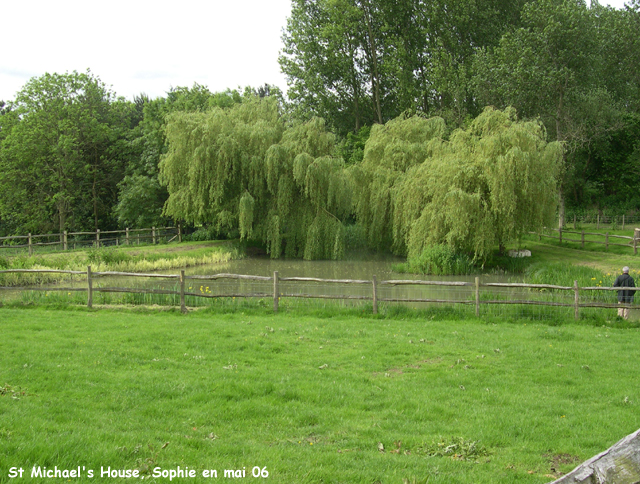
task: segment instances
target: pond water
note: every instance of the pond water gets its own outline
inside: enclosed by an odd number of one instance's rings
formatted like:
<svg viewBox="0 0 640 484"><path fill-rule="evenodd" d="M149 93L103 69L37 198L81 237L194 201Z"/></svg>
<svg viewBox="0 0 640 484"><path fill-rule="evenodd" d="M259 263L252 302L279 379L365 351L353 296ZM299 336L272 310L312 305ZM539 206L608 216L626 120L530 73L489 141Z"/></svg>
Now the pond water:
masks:
<svg viewBox="0 0 640 484"><path fill-rule="evenodd" d="M474 282L476 275L458 276L429 276L393 272L393 266L404 261L399 258L378 258L362 260L316 261L307 261L295 259L272 259L265 257L251 257L220 264L192 267L185 270L186 275L210 275L218 273L226 273L272 277L277 270L279 278L298 277L326 279L372 280L374 274L378 282L377 293L379 299L430 299L469 300L474 298L474 286L422 286L386 285L381 283L388 280L416 280ZM372 284L343 284L303 281L290 282L282 281L278 285L282 294L315 296L324 295L362 297L372 297ZM261 294L273 294L273 282L241 281L224 279L205 283L201 281L188 281L192 291L210 294L246 293ZM521 282L521 277L498 275L482 275L482 282ZM166 271L174 274L179 271Z"/></svg>
<svg viewBox="0 0 640 484"><path fill-rule="evenodd" d="M225 273L254 275L272 277L275 270L280 277L311 277L325 279L371 280L374 274L378 281L393 279L434 280L467 281L474 282L476 275L438 276L430 276L393 272L393 266L404 261L404 259L391 257L361 260L340 260L334 261L328 260L308 261L297 259L271 259L267 257L252 257L231 261L224 263L191 267L184 270L187 275L207 275L225 272ZM482 275L483 282L520 282L522 278L518 276L492 275ZM165 272L171 275L180 272L174 269Z"/></svg>

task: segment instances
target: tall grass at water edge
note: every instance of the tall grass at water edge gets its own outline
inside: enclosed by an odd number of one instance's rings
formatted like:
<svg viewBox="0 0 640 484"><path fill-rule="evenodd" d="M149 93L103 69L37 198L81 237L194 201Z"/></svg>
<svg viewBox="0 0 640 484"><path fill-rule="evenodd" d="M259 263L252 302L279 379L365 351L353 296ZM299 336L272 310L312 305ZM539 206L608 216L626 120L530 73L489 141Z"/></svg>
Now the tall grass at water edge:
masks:
<svg viewBox="0 0 640 484"><path fill-rule="evenodd" d="M44 256L40 255L30 256L22 255L12 258L0 257L0 269L49 269L83 271L90 265L95 272L150 272L226 262L239 256L238 250L229 245L202 247L195 246L192 250L187 246L181 251L169 251L142 249L106 248L92 248L87 251L59 254ZM82 279L82 277L65 274L46 273L34 274L6 273L0 275L0 285L5 286L49 284L65 281Z"/></svg>
<svg viewBox="0 0 640 484"><path fill-rule="evenodd" d="M457 252L449 246L438 244L426 247L418 256L409 257L406 263L398 264L393 266L394 271L402 273L406 272L410 273L436 275L466 275L474 272L473 260L465 254Z"/></svg>
<svg viewBox="0 0 640 484"><path fill-rule="evenodd" d="M527 283L536 284L546 284L564 286L574 286L574 281L578 281L578 287L611 287L619 273L609 272L605 273L595 268L582 265L577 265L566 262L559 262L557 263L541 263L533 264L525 270L525 279ZM640 270L634 269L630 271L630 275L640 282Z"/></svg>

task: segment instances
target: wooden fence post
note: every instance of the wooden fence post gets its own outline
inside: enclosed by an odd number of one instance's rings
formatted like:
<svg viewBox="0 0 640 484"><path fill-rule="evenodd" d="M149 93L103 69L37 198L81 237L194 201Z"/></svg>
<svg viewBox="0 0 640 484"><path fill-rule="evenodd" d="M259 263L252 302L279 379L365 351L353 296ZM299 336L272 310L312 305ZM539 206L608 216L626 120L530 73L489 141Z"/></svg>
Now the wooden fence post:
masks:
<svg viewBox="0 0 640 484"><path fill-rule="evenodd" d="M98 249L100 246L100 229L96 229L96 245Z"/></svg>
<svg viewBox="0 0 640 484"><path fill-rule="evenodd" d="M279 298L278 275L278 271L274 271L273 278L273 302L274 312L278 312Z"/></svg>
<svg viewBox="0 0 640 484"><path fill-rule="evenodd" d="M597 229L599 229L600 220L600 216L598 213L597 218Z"/></svg>
<svg viewBox="0 0 640 484"><path fill-rule="evenodd" d="M585 246L585 234L584 230L582 230L581 239L581 244L583 250Z"/></svg>
<svg viewBox="0 0 640 484"><path fill-rule="evenodd" d="M373 303L373 314L377 314L378 312L377 297L377 284L376 275L372 275Z"/></svg>
<svg viewBox="0 0 640 484"><path fill-rule="evenodd" d="M68 232L65 230L63 233L63 250L66 251L68 250Z"/></svg>
<svg viewBox="0 0 640 484"><path fill-rule="evenodd" d="M92 274L91 267L91 266L87 266L87 275L88 293L87 306L92 309L93 297Z"/></svg>
<svg viewBox="0 0 640 484"><path fill-rule="evenodd" d="M181 228L181 224L178 224L178 242L181 243L182 241L182 235Z"/></svg>
<svg viewBox="0 0 640 484"><path fill-rule="evenodd" d="M562 228L559 228L559 245L563 244L562 243Z"/></svg>
<svg viewBox="0 0 640 484"><path fill-rule="evenodd" d="M605 235L605 247L608 251L609 243L609 232L606 232Z"/></svg>
<svg viewBox="0 0 640 484"><path fill-rule="evenodd" d="M125 243L125 245L129 245L129 229L127 226L126 230Z"/></svg>
<svg viewBox="0 0 640 484"><path fill-rule="evenodd" d="M634 255L637 255L637 240L634 235L633 243L634 251Z"/></svg>
<svg viewBox="0 0 640 484"><path fill-rule="evenodd" d="M475 311L476 317L479 317L479 312L480 298L479 296L480 278L476 276L475 279Z"/></svg>
<svg viewBox="0 0 640 484"><path fill-rule="evenodd" d="M153 245L156 245L156 232L155 227L152 227L152 237Z"/></svg>
<svg viewBox="0 0 640 484"><path fill-rule="evenodd" d="M578 282L576 279L574 282L574 294L575 298L574 303L574 314L575 320L579 320L579 291Z"/></svg>
<svg viewBox="0 0 640 484"><path fill-rule="evenodd" d="M574 224L574 230L578 229L577 228L577 222L576 215L574 212L574 221L573 226Z"/></svg>
<svg viewBox="0 0 640 484"><path fill-rule="evenodd" d="M622 220L622 230L624 230L625 226L625 216L623 213Z"/></svg>
<svg viewBox="0 0 640 484"><path fill-rule="evenodd" d="M31 233L28 233L28 248L29 256L32 256L33 251L32 244L32 237Z"/></svg>
<svg viewBox="0 0 640 484"><path fill-rule="evenodd" d="M181 313L186 315L187 311L187 310L185 302L185 271L181 269L180 276L180 303Z"/></svg>

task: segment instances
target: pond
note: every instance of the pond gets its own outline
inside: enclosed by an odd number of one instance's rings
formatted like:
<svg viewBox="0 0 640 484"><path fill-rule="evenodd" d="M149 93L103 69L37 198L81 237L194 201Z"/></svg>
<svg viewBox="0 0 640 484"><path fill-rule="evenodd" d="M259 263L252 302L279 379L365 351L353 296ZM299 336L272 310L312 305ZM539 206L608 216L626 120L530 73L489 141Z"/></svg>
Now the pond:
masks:
<svg viewBox="0 0 640 484"><path fill-rule="evenodd" d="M453 281L474 283L476 275L459 276L429 276L394 272L393 267L404 259L388 257L358 260L320 261L307 261L296 259L272 259L265 257L251 257L214 265L192 267L185 270L185 275L209 275L219 273L226 273L272 277L276 270L279 278L299 277L310 278L347 280L372 280L374 274L378 282L377 295L379 299L424 299L471 300L474 296L474 286L410 286L386 285L381 283L388 280L410 280ZM303 281L290 282L280 281L279 290L282 294L316 296L322 295L366 297L372 297L372 284L343 284ZM225 279L203 283L202 281L190 281L191 291L213 294L238 293L273 294L273 282L243 281L229 280ZM482 275L482 282L520 282L522 277L499 275ZM166 271L174 274L179 271ZM494 292L505 292L503 289Z"/></svg>

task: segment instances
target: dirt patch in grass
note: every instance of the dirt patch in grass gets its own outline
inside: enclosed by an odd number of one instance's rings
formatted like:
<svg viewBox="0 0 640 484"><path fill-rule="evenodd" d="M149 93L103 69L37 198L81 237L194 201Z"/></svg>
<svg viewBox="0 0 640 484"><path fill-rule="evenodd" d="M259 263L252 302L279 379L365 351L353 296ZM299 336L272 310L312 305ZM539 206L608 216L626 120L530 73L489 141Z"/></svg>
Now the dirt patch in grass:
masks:
<svg viewBox="0 0 640 484"><path fill-rule="evenodd" d="M550 468L550 472L553 476L556 479L564 475L564 472L560 470L560 468L569 464L578 464L581 460L578 456L565 453L553 454L549 453L543 455L549 462Z"/></svg>

